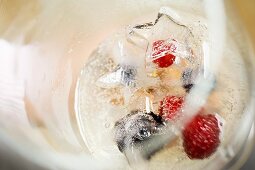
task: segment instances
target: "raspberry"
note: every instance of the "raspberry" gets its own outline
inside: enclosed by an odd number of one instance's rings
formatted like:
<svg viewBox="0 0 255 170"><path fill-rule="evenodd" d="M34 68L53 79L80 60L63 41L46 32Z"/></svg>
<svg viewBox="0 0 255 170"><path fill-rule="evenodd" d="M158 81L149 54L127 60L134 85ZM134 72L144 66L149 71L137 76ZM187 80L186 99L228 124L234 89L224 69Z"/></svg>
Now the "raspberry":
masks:
<svg viewBox="0 0 255 170"><path fill-rule="evenodd" d="M203 110L201 110L199 114L194 117L186 126L183 132L183 146L186 153L190 159L203 159L208 157L212 155L217 149L220 143L219 134L220 136L220 129L218 125L218 121L216 117L215 116L211 114L210 114L205 115L200 113L204 111Z"/></svg>
<svg viewBox="0 0 255 170"><path fill-rule="evenodd" d="M153 63L157 64L159 68L165 68L171 66L175 60L175 56L170 52L174 52L176 50L176 46L174 44L170 43L165 43L165 40L157 40L159 41L155 41L152 46L152 55L155 59L155 57L160 57L154 60L153 59Z"/></svg>
<svg viewBox="0 0 255 170"><path fill-rule="evenodd" d="M153 47L153 51L158 51L161 45L162 46L164 44L164 40L158 40L154 42L153 41L152 49Z"/></svg>
<svg viewBox="0 0 255 170"><path fill-rule="evenodd" d="M179 111L183 104L184 99L182 98L184 97L171 96L167 96L161 101L160 102L159 111L159 115L161 115L164 119L168 120L172 120L176 115L178 111Z"/></svg>

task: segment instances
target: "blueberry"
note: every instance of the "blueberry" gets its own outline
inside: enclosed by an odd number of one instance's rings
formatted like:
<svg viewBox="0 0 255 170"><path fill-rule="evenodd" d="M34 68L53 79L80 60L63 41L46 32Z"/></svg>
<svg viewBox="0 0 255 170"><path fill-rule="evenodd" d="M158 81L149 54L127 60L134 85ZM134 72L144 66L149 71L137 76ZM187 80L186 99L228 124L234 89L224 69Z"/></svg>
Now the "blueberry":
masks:
<svg viewBox="0 0 255 170"><path fill-rule="evenodd" d="M184 71L182 74L182 80L183 88L187 91L185 92L189 92L191 89L193 87L196 74L194 70L189 68L185 70Z"/></svg>
<svg viewBox="0 0 255 170"><path fill-rule="evenodd" d="M182 78L183 84L191 84L193 81L193 70L189 68L185 70L184 70L182 74Z"/></svg>
<svg viewBox="0 0 255 170"><path fill-rule="evenodd" d="M121 75L121 79L120 81L123 85L127 86L131 86L134 87L136 85L135 80L137 73L137 71L135 67L128 65L118 65L116 69L115 69L116 71L119 70Z"/></svg>
<svg viewBox="0 0 255 170"><path fill-rule="evenodd" d="M196 69L194 70L189 68L185 70L184 71L182 74L182 85L184 89L185 89L187 93L191 90L194 85L194 82L196 78L199 73L198 74L198 69ZM214 75L212 75L213 77L213 89L215 88L217 84L216 79Z"/></svg>
<svg viewBox="0 0 255 170"><path fill-rule="evenodd" d="M161 117L161 116L156 115L153 113L146 113L139 111L132 111L131 113L122 118L118 121L116 122L115 127L115 141L120 151L124 153L126 149L133 147L143 148L143 141L145 141L149 139L154 135L158 133L164 125L164 123ZM146 155L146 159L150 157L150 155Z"/></svg>
<svg viewBox="0 0 255 170"><path fill-rule="evenodd" d="M187 84L183 85L183 87L186 91L188 93L191 89L193 86L193 84Z"/></svg>

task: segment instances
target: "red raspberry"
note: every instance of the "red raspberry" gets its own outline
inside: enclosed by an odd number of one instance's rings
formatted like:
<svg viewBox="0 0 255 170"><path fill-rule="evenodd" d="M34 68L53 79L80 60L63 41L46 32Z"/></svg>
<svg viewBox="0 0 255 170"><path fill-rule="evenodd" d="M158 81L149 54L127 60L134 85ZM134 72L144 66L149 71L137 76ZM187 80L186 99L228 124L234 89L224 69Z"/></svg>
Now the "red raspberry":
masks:
<svg viewBox="0 0 255 170"><path fill-rule="evenodd" d="M162 46L165 41L163 40L156 40L158 41L154 41L152 46L153 50L154 51L158 51L160 46Z"/></svg>
<svg viewBox="0 0 255 170"><path fill-rule="evenodd" d="M159 41L155 41L152 46L152 51L153 49L152 55L155 59L155 57L160 57L154 60L153 59L153 63L157 64L159 68L165 68L171 66L175 60L175 56L172 54L170 54L176 50L176 46L174 44L170 43L166 43L166 41L164 40L157 40Z"/></svg>
<svg viewBox="0 0 255 170"><path fill-rule="evenodd" d="M164 119L168 120L172 120L176 115L178 111L179 111L183 104L184 99L183 98L183 97L170 96L166 96L162 101L160 101L159 111L159 115L163 117Z"/></svg>
<svg viewBox="0 0 255 170"><path fill-rule="evenodd" d="M199 114L194 117L186 126L183 132L183 143L184 149L186 153L190 159L203 159L208 157L212 155L217 149L220 143L219 134L220 136L220 130L217 119L214 115L210 114L205 115L200 113L204 110L202 110Z"/></svg>

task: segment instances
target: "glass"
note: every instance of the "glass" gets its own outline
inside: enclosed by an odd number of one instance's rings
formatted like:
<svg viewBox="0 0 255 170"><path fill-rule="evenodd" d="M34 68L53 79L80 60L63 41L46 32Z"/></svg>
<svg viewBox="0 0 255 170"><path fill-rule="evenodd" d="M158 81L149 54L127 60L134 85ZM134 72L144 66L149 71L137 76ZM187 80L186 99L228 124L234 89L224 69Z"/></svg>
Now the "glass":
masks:
<svg viewBox="0 0 255 170"><path fill-rule="evenodd" d="M16 0L14 1L1 1L0 8L2 12L0 16L0 62L0 84L1 88L0 109L0 131L1 141L28 160L48 169L56 168L60 169L85 168L107 168L111 169L113 165L108 163L109 156L106 149L99 154L91 152L87 139L88 131L88 125L81 121L81 113L79 103L79 96L80 92L77 84L85 64L90 60L90 56L100 43L127 25L151 21L162 6L170 6L174 9L180 9L196 15L206 15L202 2L197 0L187 2L183 1L157 1L153 0L147 1L116 1L106 2L101 0L93 1L53 1ZM243 163L248 152L244 148L249 148L247 143L251 143L253 136L252 126L254 119L254 54L247 36L241 27L236 16L230 6L230 2L226 1L227 26L227 38L226 48L233 44L236 46L236 51L240 54L237 58L245 65L239 67L243 70L243 74L234 71L240 69L233 67L233 74L239 78L234 82L243 87L240 91L245 93L243 101L243 111L237 124L228 130L228 136L213 159L201 164L201 169L224 169L239 166ZM106 141L112 139L99 132L94 137L102 136ZM104 127L112 126L112 122L102 122ZM122 162L115 162L115 167L122 166ZM226 107L231 107L231 103L226 103ZM241 74L245 79L240 80Z"/></svg>

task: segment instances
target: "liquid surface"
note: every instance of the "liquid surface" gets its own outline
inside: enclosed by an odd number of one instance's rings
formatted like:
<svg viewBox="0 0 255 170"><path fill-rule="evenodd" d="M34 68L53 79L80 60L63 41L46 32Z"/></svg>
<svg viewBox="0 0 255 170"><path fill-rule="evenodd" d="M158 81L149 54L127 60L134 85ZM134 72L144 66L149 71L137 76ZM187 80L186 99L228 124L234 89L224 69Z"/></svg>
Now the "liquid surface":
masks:
<svg viewBox="0 0 255 170"><path fill-rule="evenodd" d="M56 169L93 169L111 166L108 161L104 164L98 164L99 160L90 163L91 159L77 129L76 113L82 117L86 111L81 106L79 112L74 112L74 94L77 78L84 64L96 59L91 59L87 62L92 50L110 34L130 23L138 24L155 20L158 10L162 6L167 6L184 8L193 14L204 15L198 12L201 7L201 1L194 0L188 1L167 1L147 0L111 1L110 3L103 0L82 0L78 1L60 0L51 1L37 0L1 0L0 5L0 33L1 37L0 41L1 55L0 60L1 88L0 93L1 131L0 129L1 142L5 141L8 146L28 160L42 165L46 168L58 167ZM95 147L90 151L94 157L108 158L113 161L112 149L107 150L109 154L101 154L103 150L99 150ZM118 158L124 158L119 167L127 167L126 160L120 152L115 150ZM88 145L92 149L94 137L87 136L82 130L83 140L91 139ZM233 47L229 56L240 56L237 49L234 45L228 45ZM79 119L78 123L81 130L84 123L89 124L90 120ZM240 38L240 29L231 34L236 40ZM241 49L248 52L247 43L239 41L243 45ZM94 125L87 128L91 135L95 127ZM112 122L103 125L113 129ZM237 75L235 84L241 84ZM243 67L241 62L237 60L236 65ZM112 102L121 104L122 100L116 100ZM242 53L242 57L248 57L248 53ZM87 64L86 70L93 65ZM188 15L187 19L195 17ZM236 131L229 128L232 133ZM104 145L102 141L98 146ZM141 106L146 106L143 101ZM97 134L102 136L101 131ZM232 139L230 134L228 139ZM109 72L105 71L102 75ZM138 15L140 19L136 20ZM232 39L227 41L232 42Z"/></svg>
<svg viewBox="0 0 255 170"><path fill-rule="evenodd" d="M110 38L102 43L90 56L81 73L76 91L77 116L78 124L84 140L90 152L97 158L109 158L118 162L121 162L117 168L128 168L128 164L124 155L118 149L113 139L114 123L126 115L131 111L135 109L145 109L145 96L140 88L147 87L153 87L157 92L158 98L163 97L163 89L155 85L158 81L154 79L150 79L148 85L147 81L143 81L134 88L126 88L115 83L104 81L104 76L110 73L114 73L119 62L123 62L121 58L117 58L112 51L116 37L118 38L124 33L121 30L114 38ZM215 86L208 99L204 107L213 112L217 113L224 124L221 134L221 145L216 153L207 159L201 160L190 160L185 153L182 146L182 140L180 136L168 146L155 154L149 162L149 169L156 169L159 167L163 169L202 169L221 152L226 152L225 148L234 133L235 125L242 116L244 110L247 97L247 81L244 66L239 52L236 47L232 42L231 37L227 37L228 46L224 50L222 62L218 68L218 72L215 76ZM191 16L187 28L192 28L192 33L200 38L191 42L196 58L187 61L187 58L180 58L187 62L185 65L177 64L171 67L169 75L173 75L170 79L176 79L176 81L166 85L171 87L165 93L177 95L185 95L186 93L184 89L178 86L178 74L185 68L197 68L201 73L205 65L202 64L204 60L203 53L197 53L199 46L193 45L205 39L206 29L206 25L196 23L204 22L203 18L196 16ZM149 62L146 66L145 72L152 73L154 69ZM123 61L134 64L132 59ZM160 34L160 38L164 38L165 34ZM153 111L156 112L157 101L156 103ZM136 61L139 67L142 62ZM143 53L138 50L137 54ZM173 31L173 34L177 33Z"/></svg>

